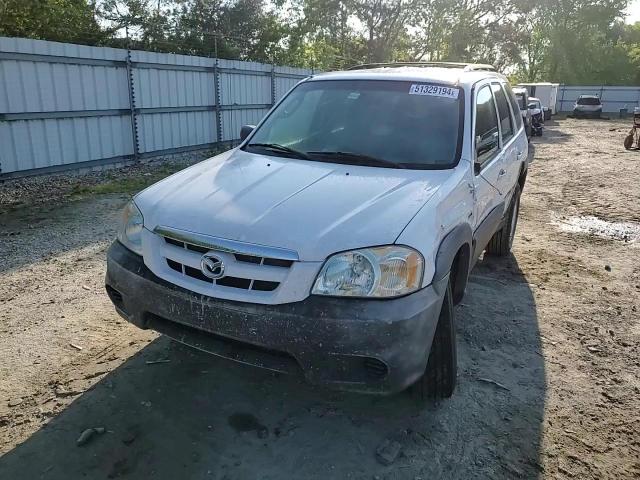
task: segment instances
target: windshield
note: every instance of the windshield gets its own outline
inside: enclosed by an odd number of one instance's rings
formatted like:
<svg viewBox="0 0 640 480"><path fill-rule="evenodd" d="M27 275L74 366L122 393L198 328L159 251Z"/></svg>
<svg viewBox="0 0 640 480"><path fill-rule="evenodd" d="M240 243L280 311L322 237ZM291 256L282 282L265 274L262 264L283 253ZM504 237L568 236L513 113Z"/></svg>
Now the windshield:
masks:
<svg viewBox="0 0 640 480"><path fill-rule="evenodd" d="M296 87L270 115L251 138L245 149L273 155L288 156L295 151L300 159L405 168L427 169L450 168L456 165L460 155L463 96L458 88L411 82L367 80L322 80L305 82Z"/></svg>
<svg viewBox="0 0 640 480"><path fill-rule="evenodd" d="M577 104L580 105L600 105L600 99L596 97L582 97L577 100Z"/></svg>

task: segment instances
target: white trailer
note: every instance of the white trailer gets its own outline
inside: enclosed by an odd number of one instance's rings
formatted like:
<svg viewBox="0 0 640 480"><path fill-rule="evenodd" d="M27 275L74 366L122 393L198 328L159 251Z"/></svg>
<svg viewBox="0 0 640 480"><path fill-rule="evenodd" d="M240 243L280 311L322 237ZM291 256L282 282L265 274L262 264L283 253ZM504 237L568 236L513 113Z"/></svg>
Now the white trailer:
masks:
<svg viewBox="0 0 640 480"><path fill-rule="evenodd" d="M538 97L541 101L542 105L550 110L551 114L556 114L556 104L559 86L559 83L539 82L537 83L523 83L516 85L518 86L526 88L529 96Z"/></svg>

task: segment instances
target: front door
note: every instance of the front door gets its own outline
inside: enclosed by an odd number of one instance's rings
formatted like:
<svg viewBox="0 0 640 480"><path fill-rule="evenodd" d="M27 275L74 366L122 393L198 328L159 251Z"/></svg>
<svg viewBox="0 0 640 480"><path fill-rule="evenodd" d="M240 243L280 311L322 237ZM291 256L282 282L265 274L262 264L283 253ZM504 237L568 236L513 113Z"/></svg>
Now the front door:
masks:
<svg viewBox="0 0 640 480"><path fill-rule="evenodd" d="M476 200L475 211L474 253L476 257L482 252L501 221L504 208L503 192L499 188L501 178L504 174L504 168L503 151L501 147L499 123L497 111L491 85L487 84L476 87L474 98L474 115L475 171L474 183Z"/></svg>

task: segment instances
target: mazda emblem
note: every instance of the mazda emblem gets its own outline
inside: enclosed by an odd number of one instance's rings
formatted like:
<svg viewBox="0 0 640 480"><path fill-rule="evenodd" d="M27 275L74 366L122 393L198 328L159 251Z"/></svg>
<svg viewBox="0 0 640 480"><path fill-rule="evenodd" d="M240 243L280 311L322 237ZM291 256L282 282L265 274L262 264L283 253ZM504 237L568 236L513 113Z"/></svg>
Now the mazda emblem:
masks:
<svg viewBox="0 0 640 480"><path fill-rule="evenodd" d="M213 254L208 253L203 255L201 259L201 270L204 275L209 278L214 280L222 278L224 276L225 266L223 262L220 258Z"/></svg>

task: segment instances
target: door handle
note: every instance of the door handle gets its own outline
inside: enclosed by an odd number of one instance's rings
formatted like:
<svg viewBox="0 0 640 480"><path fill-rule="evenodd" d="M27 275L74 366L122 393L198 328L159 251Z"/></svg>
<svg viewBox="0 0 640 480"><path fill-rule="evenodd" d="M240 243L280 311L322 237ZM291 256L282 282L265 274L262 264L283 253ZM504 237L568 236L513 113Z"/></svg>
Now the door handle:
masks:
<svg viewBox="0 0 640 480"><path fill-rule="evenodd" d="M523 152L522 151L518 151L517 154L517 159L520 160L522 158L523 154Z"/></svg>
<svg viewBox="0 0 640 480"><path fill-rule="evenodd" d="M504 176L506 173L507 172L503 169L502 168L499 172L499 176Z"/></svg>

